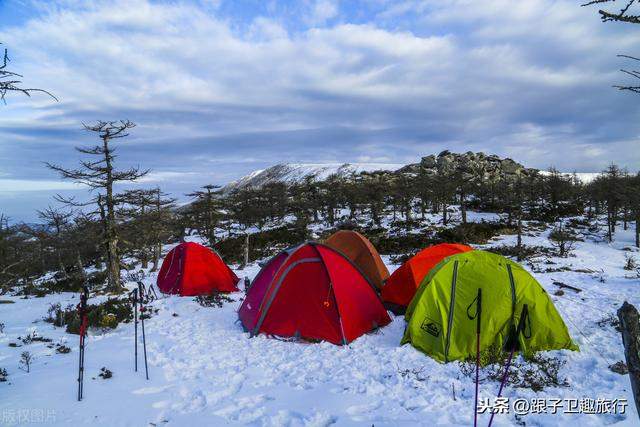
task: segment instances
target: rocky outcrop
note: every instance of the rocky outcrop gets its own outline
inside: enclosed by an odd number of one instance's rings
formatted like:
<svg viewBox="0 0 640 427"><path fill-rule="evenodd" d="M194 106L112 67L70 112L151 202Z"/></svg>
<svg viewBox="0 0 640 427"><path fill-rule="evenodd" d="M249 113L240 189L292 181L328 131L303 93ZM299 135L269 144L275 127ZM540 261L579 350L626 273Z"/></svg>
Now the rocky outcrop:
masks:
<svg viewBox="0 0 640 427"><path fill-rule="evenodd" d="M449 151L444 151L436 155L431 155L423 157L419 163L411 164L404 167L397 171L398 173L425 174L460 174L463 180L470 179L474 177L488 180L521 176L526 176L537 173L538 169L527 168L520 164L509 158L501 158L496 155L490 155L480 152L453 153Z"/></svg>
<svg viewBox="0 0 640 427"><path fill-rule="evenodd" d="M290 184L300 183L307 179L315 181L322 181L333 175L345 177L360 173L368 173L384 171L384 175L394 176L400 174L457 174L464 180L478 179L489 180L509 179L510 177L527 176L537 173L538 169L526 168L521 164L509 158L501 158L496 155L490 155L480 152L453 153L449 151L444 151L436 155L429 155L424 157L417 163L407 165L371 163L317 164L279 164L263 170L256 171L224 187L223 191L227 193L234 190L246 188L259 188L270 183L282 182Z"/></svg>

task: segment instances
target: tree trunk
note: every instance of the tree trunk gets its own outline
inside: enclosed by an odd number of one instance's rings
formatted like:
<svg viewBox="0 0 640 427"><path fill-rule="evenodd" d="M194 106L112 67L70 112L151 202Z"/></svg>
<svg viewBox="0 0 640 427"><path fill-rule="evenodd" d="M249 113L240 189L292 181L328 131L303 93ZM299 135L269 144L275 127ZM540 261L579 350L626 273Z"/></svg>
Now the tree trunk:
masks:
<svg viewBox="0 0 640 427"><path fill-rule="evenodd" d="M161 255L161 251L162 247L161 243L158 243L154 246L153 251L153 255L152 264L153 262L152 269L149 271L153 272L157 271L160 257Z"/></svg>
<svg viewBox="0 0 640 427"><path fill-rule="evenodd" d="M622 339L625 351L625 356L629 373L632 391L639 416L640 416L640 320L638 310L632 305L625 301L617 313L620 321Z"/></svg>
<svg viewBox="0 0 640 427"><path fill-rule="evenodd" d="M141 267L142 269L146 269L148 268L149 260L147 249L146 247L144 248L143 249L141 255Z"/></svg>
<svg viewBox="0 0 640 427"><path fill-rule="evenodd" d="M243 263L243 267L249 264L249 234L247 234L245 235L244 256Z"/></svg>
<svg viewBox="0 0 640 427"><path fill-rule="evenodd" d="M60 270L62 273L64 279L68 279L68 274L67 274L65 265L64 265L60 251L61 250L56 250L57 257Z"/></svg>
<svg viewBox="0 0 640 427"><path fill-rule="evenodd" d="M448 208L447 203L442 202L442 214L443 224L445 227L448 223L448 218L447 214L448 212Z"/></svg>
<svg viewBox="0 0 640 427"><path fill-rule="evenodd" d="M108 286L109 290L117 292L121 291L120 276L120 265L117 246L118 242L117 238L111 238L108 242L109 259L109 263L107 267L108 271Z"/></svg>
<svg viewBox="0 0 640 427"><path fill-rule="evenodd" d="M517 226L517 260L520 261L522 260L522 222L521 215L518 215Z"/></svg>
<svg viewBox="0 0 640 427"><path fill-rule="evenodd" d="M110 291L120 292L122 289L120 281L120 260L118 250L118 238L115 226L116 222L115 217L115 206L113 194L113 180L110 150L108 146L108 139L103 137L103 141L105 152L105 161L107 178L106 179L106 198L105 202L106 206L106 231L107 247L109 256L107 269L108 273L108 287Z"/></svg>
<svg viewBox="0 0 640 427"><path fill-rule="evenodd" d="M377 209L374 204L371 204L370 209L372 219L375 224L379 226L380 224L380 220Z"/></svg>
<svg viewBox="0 0 640 427"><path fill-rule="evenodd" d="M467 223L467 211L465 201L465 197L466 197L465 193L462 189L460 195L460 204L462 220L462 223L465 224Z"/></svg>
<svg viewBox="0 0 640 427"><path fill-rule="evenodd" d="M635 222L635 246L639 248L640 248L640 213L638 214L637 214Z"/></svg>

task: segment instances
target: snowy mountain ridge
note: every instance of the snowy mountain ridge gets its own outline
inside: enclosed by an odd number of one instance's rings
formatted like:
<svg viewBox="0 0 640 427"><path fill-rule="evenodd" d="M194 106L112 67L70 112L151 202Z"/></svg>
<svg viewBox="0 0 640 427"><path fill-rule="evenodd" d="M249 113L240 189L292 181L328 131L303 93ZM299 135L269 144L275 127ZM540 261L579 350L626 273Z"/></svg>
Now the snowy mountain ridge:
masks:
<svg viewBox="0 0 640 427"><path fill-rule="evenodd" d="M307 179L317 182L326 180L331 175L342 177L363 172L385 171L392 172L412 166L398 163L280 163L265 169L258 169L228 184L223 188L223 192L228 193L235 190L251 188L259 188L265 185L275 183L298 184L303 182ZM586 184L594 180L600 174L588 172L575 172L579 180ZM572 176L572 172L562 172L566 176ZM548 174L547 170L539 172L544 175Z"/></svg>
<svg viewBox="0 0 640 427"><path fill-rule="evenodd" d="M226 185L223 189L225 193L238 189L251 188L258 188L267 184L281 182L291 184L300 183L307 179L311 179L314 181L321 181L325 180L332 175L336 175L342 177L363 172L384 171L394 171L405 166L404 164L388 163L281 163L271 167L254 171L243 177Z"/></svg>

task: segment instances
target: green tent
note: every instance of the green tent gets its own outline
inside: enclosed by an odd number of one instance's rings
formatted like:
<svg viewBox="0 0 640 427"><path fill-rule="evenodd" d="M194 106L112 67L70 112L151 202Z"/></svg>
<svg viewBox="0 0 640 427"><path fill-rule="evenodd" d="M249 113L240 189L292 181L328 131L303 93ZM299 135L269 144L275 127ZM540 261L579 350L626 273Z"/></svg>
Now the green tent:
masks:
<svg viewBox="0 0 640 427"><path fill-rule="evenodd" d="M401 344L411 343L415 347L439 361L463 360L476 355L476 318L478 289L481 289L481 325L480 344L481 352L494 345L503 347L508 336L514 337L514 332L519 325L525 325L517 335L520 351L527 353L545 350L562 349L579 350L571 338L565 324L542 286L519 264L497 254L477 250L450 256L433 268L423 280L405 315L408 324ZM529 317L520 322L525 304Z"/></svg>

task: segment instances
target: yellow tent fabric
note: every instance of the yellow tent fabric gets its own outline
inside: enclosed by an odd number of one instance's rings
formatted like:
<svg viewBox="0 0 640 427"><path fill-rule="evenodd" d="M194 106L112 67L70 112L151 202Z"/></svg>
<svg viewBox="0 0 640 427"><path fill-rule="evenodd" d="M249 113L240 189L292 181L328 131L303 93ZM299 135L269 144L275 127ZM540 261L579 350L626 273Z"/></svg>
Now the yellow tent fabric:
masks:
<svg viewBox="0 0 640 427"><path fill-rule="evenodd" d="M405 318L408 323L401 344L408 343L439 361L463 360L476 355L476 321L473 317L477 303L478 289L481 289L482 297L480 347L482 351L496 344L502 347L511 331L519 324L524 305L528 306L528 325L518 337L520 351L526 353L545 350L562 349L579 350L570 337L567 327L542 286L519 264L499 255L483 251L472 251L447 257L426 276L407 310Z"/></svg>

